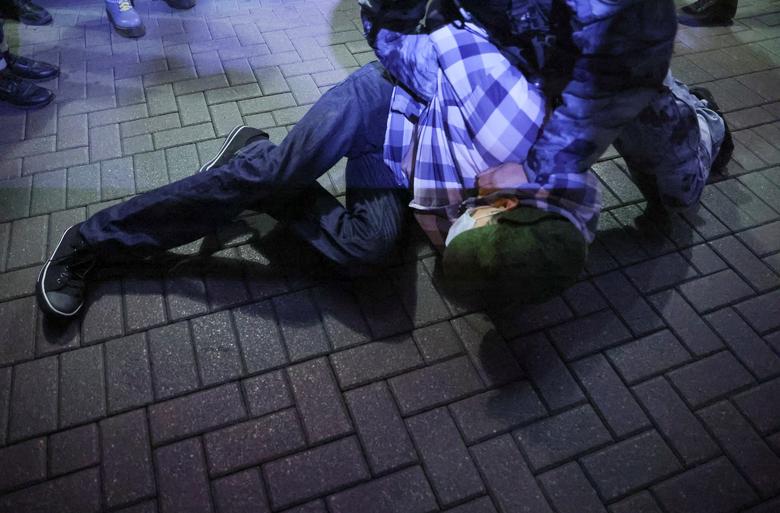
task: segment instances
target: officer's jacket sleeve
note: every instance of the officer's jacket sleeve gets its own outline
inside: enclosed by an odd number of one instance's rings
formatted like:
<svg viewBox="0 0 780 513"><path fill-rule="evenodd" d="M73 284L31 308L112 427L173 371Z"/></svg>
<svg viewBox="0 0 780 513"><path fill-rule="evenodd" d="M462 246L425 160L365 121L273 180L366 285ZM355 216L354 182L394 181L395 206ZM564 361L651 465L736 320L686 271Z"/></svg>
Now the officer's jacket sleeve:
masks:
<svg viewBox="0 0 780 513"><path fill-rule="evenodd" d="M564 0L570 9L571 45L575 54L570 76L566 77L559 104L555 105L529 157L528 165L539 175L561 172L585 172L618 135L622 126L635 117L660 88L669 66L677 24L673 1L669 0Z"/></svg>

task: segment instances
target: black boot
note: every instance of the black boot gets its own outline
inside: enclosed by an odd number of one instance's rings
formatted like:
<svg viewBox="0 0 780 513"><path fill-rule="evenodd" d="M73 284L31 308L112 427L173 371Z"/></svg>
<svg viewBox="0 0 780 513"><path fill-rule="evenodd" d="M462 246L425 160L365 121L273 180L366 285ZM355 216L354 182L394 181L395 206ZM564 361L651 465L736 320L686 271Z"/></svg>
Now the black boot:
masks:
<svg viewBox="0 0 780 513"><path fill-rule="evenodd" d="M7 68L0 72L0 101L6 102L23 108L32 107L41 107L50 103L54 97L54 93L47 89L41 87L26 79L18 77Z"/></svg>
<svg viewBox="0 0 780 513"><path fill-rule="evenodd" d="M725 177L725 169L732 156L734 148L734 144L732 135L725 117L722 113L711 92L707 89L703 87L690 88L690 93L699 99L707 102L708 108L714 111L723 119L725 130L724 137L717 155L711 164L710 181L716 181L720 178Z"/></svg>
<svg viewBox="0 0 780 513"><path fill-rule="evenodd" d="M655 176L639 172L633 172L632 175L634 182L642 193L646 200L646 207L643 213L635 220L638 228L645 232L652 232L653 227L660 230L665 233L669 231L671 226L671 216L663 205Z"/></svg>
<svg viewBox="0 0 780 513"><path fill-rule="evenodd" d="M52 22L52 17L47 10L35 4L28 0L7 0L0 3L0 14L4 17L18 20L23 23L29 25L45 25Z"/></svg>
<svg viewBox="0 0 780 513"><path fill-rule="evenodd" d="M190 9L196 5L196 0L164 0L170 7L177 9Z"/></svg>
<svg viewBox="0 0 780 513"><path fill-rule="evenodd" d="M83 306L86 287L86 276L96 263L96 257L79 232L79 223L66 230L50 258L46 262L41 270L36 285L36 295L40 308L48 315L55 318L64 319L72 318L78 314Z"/></svg>
<svg viewBox="0 0 780 513"><path fill-rule="evenodd" d="M732 22L737 10L738 0L698 0L692 4L687 5L681 8L681 21L688 21L692 24L701 25L724 25Z"/></svg>
<svg viewBox="0 0 780 513"><path fill-rule="evenodd" d="M59 73L59 67L44 62L35 60L5 52L2 56L5 60L10 71L16 76L32 80L48 80L56 77Z"/></svg>

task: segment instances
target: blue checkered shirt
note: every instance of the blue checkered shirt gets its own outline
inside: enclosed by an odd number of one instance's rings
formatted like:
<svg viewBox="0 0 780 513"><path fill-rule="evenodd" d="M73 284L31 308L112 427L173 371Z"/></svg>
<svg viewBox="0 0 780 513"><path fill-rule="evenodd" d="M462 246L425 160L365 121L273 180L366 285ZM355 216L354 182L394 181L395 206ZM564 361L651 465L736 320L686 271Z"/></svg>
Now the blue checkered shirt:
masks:
<svg viewBox="0 0 780 513"><path fill-rule="evenodd" d="M477 197L477 179L480 174L506 162L523 164L541 129L545 116L545 100L540 91L513 66L476 26L467 23L461 28L449 24L427 35L405 35L386 39L399 45L380 56L386 68L396 77L415 76L418 81L436 64L419 60L436 58L438 70L432 83L424 85L431 94L426 102L399 85L394 88L385 140L384 161L395 173L398 181L411 187L413 198L410 204L424 229L435 243L442 242L454 219L468 207L491 203L496 196ZM600 191L594 174L562 171L536 176L526 168L526 177L518 177L518 183L500 193L516 196L521 204L560 214L575 224L589 243L593 239L600 207ZM410 61L420 66L420 73L407 69ZM415 48L412 56L401 55L405 48ZM419 38L410 45L402 41L407 38Z"/></svg>

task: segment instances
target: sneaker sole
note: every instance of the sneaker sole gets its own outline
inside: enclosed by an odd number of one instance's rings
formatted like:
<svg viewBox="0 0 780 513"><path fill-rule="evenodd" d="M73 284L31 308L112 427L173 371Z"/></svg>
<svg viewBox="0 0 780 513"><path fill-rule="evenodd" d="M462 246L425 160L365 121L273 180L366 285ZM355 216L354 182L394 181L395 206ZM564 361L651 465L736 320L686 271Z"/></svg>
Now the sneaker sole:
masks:
<svg viewBox="0 0 780 513"><path fill-rule="evenodd" d="M138 27L122 28L117 26L110 12L107 10L106 12L110 22L115 31L119 34L124 37L131 38L139 38L145 35L145 27L143 24Z"/></svg>
<svg viewBox="0 0 780 513"><path fill-rule="evenodd" d="M229 146L235 139L240 132L246 125L238 125L231 130L220 149L214 157L203 165L198 171L198 173L204 172L214 165L224 154Z"/></svg>
<svg viewBox="0 0 780 513"><path fill-rule="evenodd" d="M40 272L36 284L36 296L40 308L47 314L59 317L71 318L76 316L81 310L84 304L83 301L75 311L71 313L62 312L56 309L49 301L43 289L43 283L54 254L56 253L65 237L65 235L75 226L71 226L63 234L51 255L47 260Z"/></svg>

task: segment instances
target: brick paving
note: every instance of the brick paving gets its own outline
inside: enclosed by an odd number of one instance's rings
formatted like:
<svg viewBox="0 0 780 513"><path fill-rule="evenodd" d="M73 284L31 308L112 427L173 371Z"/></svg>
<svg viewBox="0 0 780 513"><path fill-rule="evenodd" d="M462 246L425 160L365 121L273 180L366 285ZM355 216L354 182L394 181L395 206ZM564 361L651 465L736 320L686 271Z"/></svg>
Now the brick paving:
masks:
<svg viewBox="0 0 780 513"><path fill-rule="evenodd" d="M148 30L145 38L129 41L110 33L98 1L41 1L55 13L54 26L35 28L6 23L10 43L22 53L60 64L63 76L51 83L58 100L42 111L0 109L0 512L238 513L242 512L335 513L589 513L780 512L780 21L780 2L741 0L737 22L729 28L680 28L673 67L679 79L709 87L727 113L737 144L728 179L707 187L700 211L676 218L670 234L640 235L633 224L642 200L613 151L594 168L604 185L606 210L582 281L544 305L519 308L445 290L433 251L414 229L385 273L365 279L337 279L309 250L289 241L266 216L250 214L215 236L177 251L186 257L210 247L214 255L171 266L142 266L131 276L105 271L89 294L89 308L81 320L63 328L44 322L31 294L37 270L65 227L115 201L188 175L210 157L232 125L243 122L266 129L277 142L327 88L373 57L361 35L355 2L326 0L203 0L190 12L173 12L159 0L138 0ZM344 193L343 162L321 179L334 194Z"/></svg>

